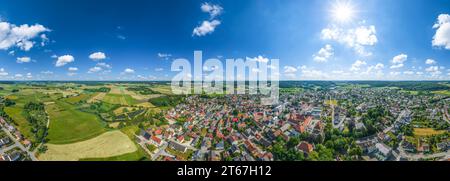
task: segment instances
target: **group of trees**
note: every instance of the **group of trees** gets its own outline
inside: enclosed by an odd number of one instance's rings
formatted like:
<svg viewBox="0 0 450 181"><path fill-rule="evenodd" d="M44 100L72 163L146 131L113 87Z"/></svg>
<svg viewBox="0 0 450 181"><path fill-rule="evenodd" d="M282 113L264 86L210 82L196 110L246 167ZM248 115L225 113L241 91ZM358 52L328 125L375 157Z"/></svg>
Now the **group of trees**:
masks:
<svg viewBox="0 0 450 181"><path fill-rule="evenodd" d="M16 103L14 101L7 98L4 99L0 102L5 105L4 106L8 107L11 106L15 105ZM1 97L0 100L2 99Z"/></svg>
<svg viewBox="0 0 450 181"><path fill-rule="evenodd" d="M381 124L377 124L377 123L381 123L383 119L385 119L390 115L389 111L385 108L381 106L377 106L377 107L369 109L366 114L363 115L362 120L364 124L367 129L367 131L366 135L371 135L377 133L381 128L380 129Z"/></svg>
<svg viewBox="0 0 450 181"><path fill-rule="evenodd" d="M139 92L137 93L144 95L158 94L162 94L160 92L152 90L152 89L146 86L138 86L134 87L131 87L125 88L129 91Z"/></svg>
<svg viewBox="0 0 450 181"><path fill-rule="evenodd" d="M344 157L344 159L350 160L357 159L362 155L362 149L356 144L355 139L363 136L356 134L359 132L355 131L341 131L337 129L332 127L331 124L327 124L324 131L325 133L325 138L322 144L326 148L331 149L334 157L335 156L339 156ZM320 153L324 154L328 154L327 150L323 150L319 151L315 150L319 155L320 157Z"/></svg>
<svg viewBox="0 0 450 181"><path fill-rule="evenodd" d="M276 142L272 147L271 152L273 155L275 160L290 161L301 161L305 160L305 156L303 152L297 150L296 147L300 142L300 138L292 138L287 141L287 143L284 139L278 138Z"/></svg>
<svg viewBox="0 0 450 181"><path fill-rule="evenodd" d="M150 99L149 98L149 102L158 107L166 107L171 106L169 107L175 106L182 102L186 98L183 96L173 95L171 96L163 96Z"/></svg>
<svg viewBox="0 0 450 181"><path fill-rule="evenodd" d="M448 90L448 86L444 85L439 82L429 81L423 81L419 82L415 81L358 81L357 84L367 84L371 86L372 87L398 87L406 90L419 91L431 91L444 90Z"/></svg>
<svg viewBox="0 0 450 181"><path fill-rule="evenodd" d="M0 104L0 116L3 117L6 122L10 123L14 123L14 120L6 113L4 109L4 105Z"/></svg>
<svg viewBox="0 0 450 181"><path fill-rule="evenodd" d="M34 137L37 142L44 142L47 134L47 115L45 111L45 107L43 103L30 102L26 104L25 104L24 108L23 113L27 121L30 123L31 127L31 133L32 131Z"/></svg>
<svg viewBox="0 0 450 181"><path fill-rule="evenodd" d="M84 89L84 91L91 92L103 92L105 93L110 92L111 89L107 87L102 87L98 88L92 88Z"/></svg>

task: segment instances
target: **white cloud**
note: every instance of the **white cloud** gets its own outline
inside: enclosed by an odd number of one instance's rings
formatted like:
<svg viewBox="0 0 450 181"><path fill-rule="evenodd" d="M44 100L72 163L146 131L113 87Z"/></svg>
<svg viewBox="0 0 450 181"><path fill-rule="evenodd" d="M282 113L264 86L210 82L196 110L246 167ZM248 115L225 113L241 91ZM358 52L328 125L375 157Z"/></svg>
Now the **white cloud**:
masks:
<svg viewBox="0 0 450 181"><path fill-rule="evenodd" d="M218 20L214 20L210 21L203 21L201 25L193 29L193 35L198 36L204 36L211 33L215 31L216 27L222 23Z"/></svg>
<svg viewBox="0 0 450 181"><path fill-rule="evenodd" d="M393 76L397 76L401 74L401 72L390 72L390 75Z"/></svg>
<svg viewBox="0 0 450 181"><path fill-rule="evenodd" d="M137 75L137 78L140 79L145 80L149 78L146 77L141 75Z"/></svg>
<svg viewBox="0 0 450 181"><path fill-rule="evenodd" d="M324 46L326 47L321 48L317 53L313 55L314 61L319 62L327 62L329 58L331 58L334 54L334 50L332 46L328 44Z"/></svg>
<svg viewBox="0 0 450 181"><path fill-rule="evenodd" d="M133 69L127 68L121 73L126 74L134 74L135 72Z"/></svg>
<svg viewBox="0 0 450 181"><path fill-rule="evenodd" d="M27 63L31 62L31 58L29 57L18 57L16 61L18 63Z"/></svg>
<svg viewBox="0 0 450 181"><path fill-rule="evenodd" d="M413 75L414 73L414 71L404 71L403 74L408 75Z"/></svg>
<svg viewBox="0 0 450 181"><path fill-rule="evenodd" d="M393 58L391 61L393 65L389 68L394 69L395 69L403 67L404 65L403 63L407 60L408 56L405 54L400 54L394 57Z"/></svg>
<svg viewBox="0 0 450 181"><path fill-rule="evenodd" d="M32 74L31 73L27 73L26 76L26 78L30 79L33 78Z"/></svg>
<svg viewBox="0 0 450 181"><path fill-rule="evenodd" d="M70 76L74 76L78 74L74 72L73 72L68 72L67 75Z"/></svg>
<svg viewBox="0 0 450 181"><path fill-rule="evenodd" d="M439 69L439 67L437 66L431 66L425 69L427 72L432 72L440 70Z"/></svg>
<svg viewBox="0 0 450 181"><path fill-rule="evenodd" d="M296 77L296 72L298 71L297 68L290 66L284 66L284 73L283 75L288 79L295 79Z"/></svg>
<svg viewBox="0 0 450 181"><path fill-rule="evenodd" d="M408 56L405 54L401 54L396 56L392 59L392 63L397 64L404 63L407 59Z"/></svg>
<svg viewBox="0 0 450 181"><path fill-rule="evenodd" d="M298 70L294 67L290 66L284 66L284 73L289 74L296 73L297 71Z"/></svg>
<svg viewBox="0 0 450 181"><path fill-rule="evenodd" d="M253 58L247 57L246 56L246 60L259 62L262 63L266 63L270 60L269 59L264 57L260 55L258 56Z"/></svg>
<svg viewBox="0 0 450 181"><path fill-rule="evenodd" d="M261 72L260 69L256 68L252 68L252 70L250 71L258 73Z"/></svg>
<svg viewBox="0 0 450 181"><path fill-rule="evenodd" d="M65 65L74 61L74 57L70 55L65 55L58 57L57 61L55 65L56 67L60 67Z"/></svg>
<svg viewBox="0 0 450 181"><path fill-rule="evenodd" d="M54 72L50 71L46 70L48 71L42 71L41 74L50 75L54 74L52 73Z"/></svg>
<svg viewBox="0 0 450 181"><path fill-rule="evenodd" d="M96 66L91 68L88 70L88 73L95 73L99 72L103 70L101 67Z"/></svg>
<svg viewBox="0 0 450 181"><path fill-rule="evenodd" d="M354 30L355 32L356 43L358 44L365 45L369 45L371 46L377 43L378 41L378 40L376 36L376 30L374 25L366 27L367 26L361 26L359 27Z"/></svg>
<svg viewBox="0 0 450 181"><path fill-rule="evenodd" d="M340 74L344 73L344 71L340 70L333 70L332 73L335 74Z"/></svg>
<svg viewBox="0 0 450 181"><path fill-rule="evenodd" d="M323 80L330 79L330 76L326 73L323 72L319 70L309 69L311 68L301 69L302 76L300 76L304 79L317 80Z"/></svg>
<svg viewBox="0 0 450 181"><path fill-rule="evenodd" d="M443 73L440 71L438 66L431 66L427 68L426 67L425 71L430 73L431 76L434 77L438 76Z"/></svg>
<svg viewBox="0 0 450 181"><path fill-rule="evenodd" d="M102 60L107 58L106 57L105 53L101 52L96 52L94 53L93 53L90 55L89 56L90 59L96 61Z"/></svg>
<svg viewBox="0 0 450 181"><path fill-rule="evenodd" d="M364 61L358 60L354 62L351 66L350 71L356 72L362 69L360 68L365 65L366 65L368 64Z"/></svg>
<svg viewBox="0 0 450 181"><path fill-rule="evenodd" d="M376 63L375 69L380 70L378 69L383 69L384 67L384 65L380 63L378 63L377 65Z"/></svg>
<svg viewBox="0 0 450 181"><path fill-rule="evenodd" d="M172 58L172 55L171 54L163 53L158 53L158 57L164 59L165 60L169 60L171 56Z"/></svg>
<svg viewBox="0 0 450 181"><path fill-rule="evenodd" d="M68 71L75 72L73 71L78 71L78 68L76 67L70 67L69 66Z"/></svg>
<svg viewBox="0 0 450 181"><path fill-rule="evenodd" d="M4 68L0 68L0 76L5 76L9 75L8 72L6 72Z"/></svg>
<svg viewBox="0 0 450 181"><path fill-rule="evenodd" d="M376 34L376 30L375 26L371 25L372 26L360 26L355 28L345 29L340 28L335 26L330 28L326 28L321 31L321 38L324 40L332 40L348 46L354 49L356 53L362 56L369 56L373 53L365 51L365 46L374 46L378 41Z"/></svg>
<svg viewBox="0 0 450 181"><path fill-rule="evenodd" d="M102 62L98 63L97 62L96 66L101 67L107 69L111 69L112 67L112 66L106 63Z"/></svg>
<svg viewBox="0 0 450 181"><path fill-rule="evenodd" d="M296 74L292 73L288 73L284 74L285 77L289 79L295 79L296 78Z"/></svg>
<svg viewBox="0 0 450 181"><path fill-rule="evenodd" d="M395 69L400 68L404 66L404 64L395 64L390 67L391 69Z"/></svg>
<svg viewBox="0 0 450 181"><path fill-rule="evenodd" d="M159 71L157 72L162 71L165 69L161 68L155 68L155 71Z"/></svg>
<svg viewBox="0 0 450 181"><path fill-rule="evenodd" d="M49 41L49 39L46 34L41 34L40 39L41 37L41 45L42 47L46 45Z"/></svg>
<svg viewBox="0 0 450 181"><path fill-rule="evenodd" d="M436 29L436 32L434 36L433 35L432 46L439 47L443 47L448 50L450 50L450 15L448 14L440 14L437 19L437 21L434 25L433 28Z"/></svg>
<svg viewBox="0 0 450 181"><path fill-rule="evenodd" d="M436 61L432 59L427 59L425 63L429 65L433 65L436 64Z"/></svg>
<svg viewBox="0 0 450 181"><path fill-rule="evenodd" d="M17 26L8 22L0 22L0 50L7 50L13 47L17 47L25 51L29 51L33 47L35 43L33 39L37 37L42 33L50 31L49 29L39 24L31 25L25 24Z"/></svg>
<svg viewBox="0 0 450 181"><path fill-rule="evenodd" d="M15 74L14 77L17 78L22 78L24 76L21 74Z"/></svg>
<svg viewBox="0 0 450 181"><path fill-rule="evenodd" d="M376 75L380 76L383 75L382 71L384 68L384 64L380 63L375 64L377 65L372 65L367 68L366 72L363 73L367 74L376 73Z"/></svg>
<svg viewBox="0 0 450 181"><path fill-rule="evenodd" d="M121 40L126 40L126 37L123 35L117 35L116 37Z"/></svg>
<svg viewBox="0 0 450 181"><path fill-rule="evenodd" d="M201 6L201 10L206 13L209 13L210 14L210 18L212 19L221 14L223 10L223 8L221 6L207 3L203 3Z"/></svg>

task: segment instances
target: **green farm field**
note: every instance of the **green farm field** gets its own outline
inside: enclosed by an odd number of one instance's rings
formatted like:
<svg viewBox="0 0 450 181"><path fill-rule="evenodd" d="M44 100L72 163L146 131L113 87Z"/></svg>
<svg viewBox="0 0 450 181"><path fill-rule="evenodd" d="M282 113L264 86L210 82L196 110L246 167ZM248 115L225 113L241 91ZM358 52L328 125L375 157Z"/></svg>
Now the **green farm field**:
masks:
<svg viewBox="0 0 450 181"><path fill-rule="evenodd" d="M55 101L55 104L50 104L45 107L49 115L50 119L50 126L49 133L47 137L49 139L49 143L58 144L65 144L72 143L89 139L99 135L105 132L106 130L103 123L101 121L96 115L89 113L83 112L78 110L70 104L62 101Z"/></svg>
<svg viewBox="0 0 450 181"><path fill-rule="evenodd" d="M131 105L136 104L137 101L130 96L131 95L123 94L113 94L109 93L108 95L107 93L103 99L103 101L111 104L128 105Z"/></svg>

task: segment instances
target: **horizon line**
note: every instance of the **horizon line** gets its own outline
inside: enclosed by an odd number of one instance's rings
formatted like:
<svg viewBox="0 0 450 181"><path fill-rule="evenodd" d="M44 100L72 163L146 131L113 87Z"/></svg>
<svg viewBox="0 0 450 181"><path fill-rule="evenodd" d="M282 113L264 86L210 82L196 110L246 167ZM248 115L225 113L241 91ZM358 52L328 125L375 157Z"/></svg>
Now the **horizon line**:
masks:
<svg viewBox="0 0 450 181"><path fill-rule="evenodd" d="M47 82L45 81L52 82L128 82L171 82L171 80L0 80L0 82ZM337 82L344 82L348 81L352 82L365 81L374 81L372 82L381 81L399 82L410 81L418 82L421 81L426 81L430 82L431 81L435 82L442 81L450 81L450 79L446 80L417 80L386 80L382 79L378 80L316 80L311 79L307 80L280 80L277 82L297 81L308 81ZM253 82L256 80L239 80L237 81L233 81L236 82ZM200 82L200 80L193 80L190 82ZM229 81L222 81L225 82L231 82Z"/></svg>

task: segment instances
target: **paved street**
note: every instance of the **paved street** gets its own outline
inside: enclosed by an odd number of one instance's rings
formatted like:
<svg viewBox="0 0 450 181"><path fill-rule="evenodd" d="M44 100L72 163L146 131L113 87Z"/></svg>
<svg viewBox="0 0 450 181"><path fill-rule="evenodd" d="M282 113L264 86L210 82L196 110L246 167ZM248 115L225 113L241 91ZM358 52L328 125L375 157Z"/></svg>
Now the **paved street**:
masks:
<svg viewBox="0 0 450 181"><path fill-rule="evenodd" d="M0 155L5 153L6 152L7 152L12 149L18 146L17 145L16 143L12 145L3 149L0 149Z"/></svg>
<svg viewBox="0 0 450 181"><path fill-rule="evenodd" d="M22 151L26 152L30 157L32 161L38 161L38 160L33 153L32 153L27 149L18 141L15 138L7 129L2 126L1 125L1 129L11 138L11 140L15 142L15 147L19 147Z"/></svg>
<svg viewBox="0 0 450 181"><path fill-rule="evenodd" d="M425 159L438 158L442 157L444 158L448 158L450 154L450 150L446 151L448 152L443 152L431 154L427 154L419 153L416 154L408 153L404 150L402 146L399 146L398 149L402 157L407 158L413 160ZM399 144L402 145L403 141Z"/></svg>
<svg viewBox="0 0 450 181"><path fill-rule="evenodd" d="M403 117L407 114L409 114L410 111L408 110L403 110L399 115L395 121L392 125L388 127L383 130L383 133L387 133L392 130L397 123L401 121Z"/></svg>

